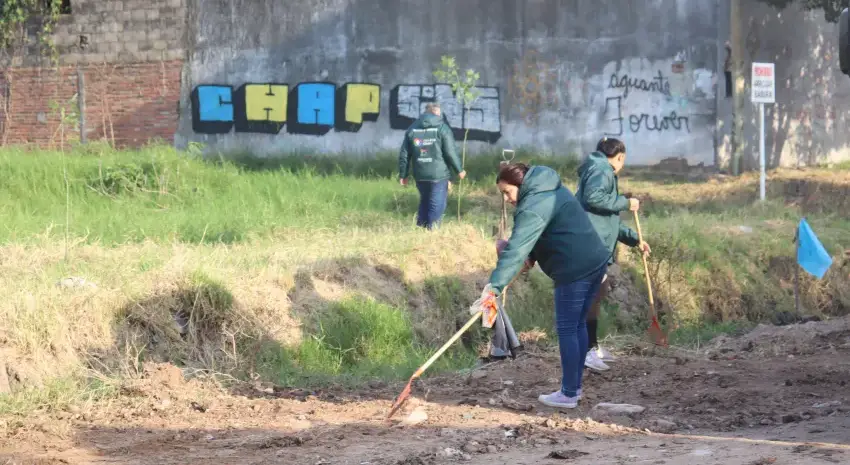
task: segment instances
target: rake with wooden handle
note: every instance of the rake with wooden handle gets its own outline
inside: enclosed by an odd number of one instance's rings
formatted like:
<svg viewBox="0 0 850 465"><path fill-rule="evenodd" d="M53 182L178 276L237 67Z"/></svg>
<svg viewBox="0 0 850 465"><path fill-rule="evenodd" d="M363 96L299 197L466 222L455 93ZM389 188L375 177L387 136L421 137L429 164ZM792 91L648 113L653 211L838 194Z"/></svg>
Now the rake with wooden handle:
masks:
<svg viewBox="0 0 850 465"><path fill-rule="evenodd" d="M394 402L387 417L387 421L397 412L410 396L413 382L418 378L455 342L481 318L482 311L474 314L465 324L412 375L407 384ZM503 289L503 295L516 279L516 275L509 284Z"/></svg>
<svg viewBox="0 0 850 465"><path fill-rule="evenodd" d="M668 347L668 337L661 328L658 320L653 296L652 287L648 264L645 252L641 251L644 268L647 287L650 310L650 314L651 323L648 331L654 343L659 346ZM639 219L638 212L634 211L634 215L639 241L643 243L642 233Z"/></svg>
<svg viewBox="0 0 850 465"><path fill-rule="evenodd" d="M400 394L394 402L388 415L387 419L391 418L401 407L410 395L412 387L412 383L432 364L479 319L481 318L481 312L476 312L460 330L459 330L427 361L412 375L409 381Z"/></svg>

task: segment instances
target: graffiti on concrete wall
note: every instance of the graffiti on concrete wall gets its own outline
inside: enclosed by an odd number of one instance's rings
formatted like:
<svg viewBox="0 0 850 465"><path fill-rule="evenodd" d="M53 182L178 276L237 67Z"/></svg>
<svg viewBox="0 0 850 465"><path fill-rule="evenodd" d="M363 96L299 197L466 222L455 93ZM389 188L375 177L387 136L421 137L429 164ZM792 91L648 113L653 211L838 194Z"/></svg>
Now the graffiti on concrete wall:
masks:
<svg viewBox="0 0 850 465"><path fill-rule="evenodd" d="M616 71L607 76L607 84L604 115L606 135L619 136L626 134L655 133L665 133L669 132L686 134L691 132L691 105L693 100L700 99L707 101L713 97L713 74L706 70L695 70L686 76L684 72L677 72L672 76L667 74L659 67L648 73L644 69L636 73L629 73ZM674 92L674 87L678 87L678 92ZM675 83L670 82L675 79Z"/></svg>
<svg viewBox="0 0 850 465"><path fill-rule="evenodd" d="M496 142L501 135L500 101L498 87L477 87L480 95L469 108L465 108L454 97L451 86L442 84L434 85L398 85L391 91L390 106L390 124L392 129L405 130L424 110L426 105L431 102L439 102L445 119L458 136L468 130L468 139L491 142Z"/></svg>
<svg viewBox="0 0 850 465"><path fill-rule="evenodd" d="M633 113L623 116L623 102L626 97L607 97L605 111L607 115L612 116L607 120L614 124L606 129L606 135L615 136L622 136L626 128L632 133L639 133L643 131L656 132L679 131L690 133L690 121L688 116L679 115L676 110L661 114Z"/></svg>
<svg viewBox="0 0 850 465"><path fill-rule="evenodd" d="M197 86L191 94L193 131L204 134L225 134L229 132L279 134L285 127L286 133L322 136L333 130L340 132L358 132L365 122L378 122L381 106L381 88L378 84L352 82L340 86L327 82L306 82L291 86L281 83L247 83L235 89L228 85L205 84ZM396 86L391 93L389 124L392 129L406 130L422 113L428 102L439 102L447 123L459 135L469 129L469 139L496 142L501 134L500 96L497 87L479 87L480 97L468 108L464 108L456 99L449 85L438 84Z"/></svg>
<svg viewBox="0 0 850 465"><path fill-rule="evenodd" d="M364 83L348 83L338 88L334 83L320 82L299 83L290 89L288 84L274 83L247 83L235 90L229 85L198 85L192 93L193 129L196 133L213 134L223 134L232 131L277 134L285 127L288 133L322 135L332 130L354 132L359 130L364 121L376 121L380 107L380 85Z"/></svg>
<svg viewBox="0 0 850 465"><path fill-rule="evenodd" d="M561 106L559 75L559 70L555 64L542 58L540 54L533 49L524 54L522 61L515 64L509 83L509 94L522 119L528 124L535 124L544 111L558 111Z"/></svg>

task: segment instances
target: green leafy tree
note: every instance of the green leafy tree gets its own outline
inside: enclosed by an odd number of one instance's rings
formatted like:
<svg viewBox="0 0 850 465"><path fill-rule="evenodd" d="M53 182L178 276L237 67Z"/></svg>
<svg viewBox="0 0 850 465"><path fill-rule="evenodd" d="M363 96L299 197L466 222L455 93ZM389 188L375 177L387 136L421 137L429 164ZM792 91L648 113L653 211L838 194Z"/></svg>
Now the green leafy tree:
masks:
<svg viewBox="0 0 850 465"><path fill-rule="evenodd" d="M461 72L454 56L442 56L440 66L433 73L434 77L439 81L450 85L457 101L463 106L465 116L482 93L477 88L477 83L480 77L479 73L471 69ZM469 129L465 128L462 146L462 169L465 169L465 161ZM462 192L464 180L460 180L458 188L458 220L461 220L461 208Z"/></svg>

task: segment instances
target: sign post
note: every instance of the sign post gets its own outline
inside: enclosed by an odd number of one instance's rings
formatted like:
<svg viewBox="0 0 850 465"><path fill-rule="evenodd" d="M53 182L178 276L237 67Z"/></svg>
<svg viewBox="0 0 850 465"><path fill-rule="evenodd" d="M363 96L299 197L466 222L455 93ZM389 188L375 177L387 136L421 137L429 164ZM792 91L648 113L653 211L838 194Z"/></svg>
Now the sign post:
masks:
<svg viewBox="0 0 850 465"><path fill-rule="evenodd" d="M775 67L774 63L752 63L751 90L751 101L759 105L759 145L760 177L760 200L764 202L766 195L766 166L765 143L765 115L764 104L775 104Z"/></svg>

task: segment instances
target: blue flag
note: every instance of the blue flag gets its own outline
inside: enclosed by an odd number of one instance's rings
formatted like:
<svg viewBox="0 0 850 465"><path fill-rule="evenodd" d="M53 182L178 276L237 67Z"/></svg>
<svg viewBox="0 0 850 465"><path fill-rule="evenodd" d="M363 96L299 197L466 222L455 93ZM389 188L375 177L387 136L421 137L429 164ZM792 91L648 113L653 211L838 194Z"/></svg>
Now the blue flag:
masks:
<svg viewBox="0 0 850 465"><path fill-rule="evenodd" d="M832 259L823 246L805 219L801 219L798 228L797 253L797 262L804 270L820 279L822 279L832 263Z"/></svg>

